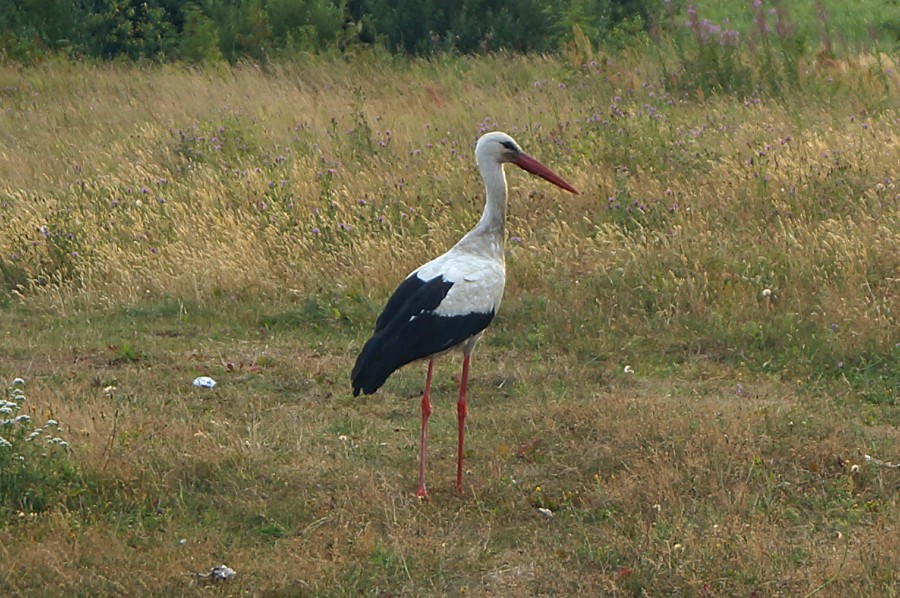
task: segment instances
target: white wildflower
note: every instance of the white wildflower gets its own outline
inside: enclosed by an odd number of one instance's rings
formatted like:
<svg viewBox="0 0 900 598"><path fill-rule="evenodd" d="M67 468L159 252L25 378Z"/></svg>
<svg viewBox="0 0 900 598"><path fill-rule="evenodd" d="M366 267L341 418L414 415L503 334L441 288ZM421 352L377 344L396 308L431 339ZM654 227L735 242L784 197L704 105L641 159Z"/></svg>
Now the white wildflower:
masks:
<svg viewBox="0 0 900 598"><path fill-rule="evenodd" d="M545 508L541 507L537 507L537 511L546 518L549 519L553 518L554 514L552 510Z"/></svg>
<svg viewBox="0 0 900 598"><path fill-rule="evenodd" d="M4 414L8 415L13 413L13 409L9 407L4 405L3 407L0 407L0 414Z"/></svg>
<svg viewBox="0 0 900 598"><path fill-rule="evenodd" d="M16 386L24 385L25 383L24 379L20 378L22 377L16 377L12 382L13 385Z"/></svg>
<svg viewBox="0 0 900 598"><path fill-rule="evenodd" d="M57 427L59 426L59 422L54 419L50 419L46 422L45 426L50 427Z"/></svg>
<svg viewBox="0 0 900 598"><path fill-rule="evenodd" d="M12 445L9 441L2 437L0 437L0 447L11 447Z"/></svg>
<svg viewBox="0 0 900 598"><path fill-rule="evenodd" d="M624 369L624 373L629 374L634 373L634 372L633 368L629 365L625 365Z"/></svg>
<svg viewBox="0 0 900 598"><path fill-rule="evenodd" d="M20 414L22 415L19 415L14 418L17 423L28 423L31 421L31 417L29 415L25 414Z"/></svg>
<svg viewBox="0 0 900 598"><path fill-rule="evenodd" d="M768 288L764 288L766 289L763 289L762 294L763 297L770 297L772 294L772 290Z"/></svg>

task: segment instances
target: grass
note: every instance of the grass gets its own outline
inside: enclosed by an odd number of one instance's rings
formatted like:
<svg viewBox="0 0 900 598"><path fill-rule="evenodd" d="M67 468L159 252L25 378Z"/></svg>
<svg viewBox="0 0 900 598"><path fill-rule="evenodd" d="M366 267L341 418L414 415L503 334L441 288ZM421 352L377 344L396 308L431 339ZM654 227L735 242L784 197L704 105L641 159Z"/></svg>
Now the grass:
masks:
<svg viewBox="0 0 900 598"><path fill-rule="evenodd" d="M671 66L627 52L579 69L551 58L498 56L414 61L361 54L346 62L313 57L305 64L211 70L57 63L1 71L0 238L0 381L22 377L31 421L55 418L70 448L63 459L25 461L46 505L15 502L27 492L1 478L0 585L3 595L620 595L893 596L898 585L898 469L865 458L897 463L900 266L898 80L875 61L855 56L840 68L810 66L789 93L742 95L666 91ZM510 172L509 283L502 308L473 363L464 496L454 492L456 359L444 358L436 370L428 504L414 499L421 366L404 368L376 396L351 399L347 373L385 298L405 272L451 245L479 217L483 192L470 154L478 134L503 129L584 192L572 199L519 172ZM224 562L237 571L235 579L214 586L197 577ZM218 380L215 390L190 385L201 374Z"/></svg>

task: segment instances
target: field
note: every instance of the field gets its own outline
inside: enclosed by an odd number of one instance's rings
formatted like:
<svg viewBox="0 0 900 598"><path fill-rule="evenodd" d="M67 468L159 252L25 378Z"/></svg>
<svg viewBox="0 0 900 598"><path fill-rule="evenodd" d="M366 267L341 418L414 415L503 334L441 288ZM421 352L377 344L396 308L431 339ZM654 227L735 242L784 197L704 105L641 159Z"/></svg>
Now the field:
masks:
<svg viewBox="0 0 900 598"><path fill-rule="evenodd" d="M55 63L0 70L0 383L7 400L0 451L0 594L11 596L346 596L350 595L897 596L900 585L900 146L900 80L891 58L877 53L802 62L784 94L711 93L677 84L663 59L635 52L576 61L582 46L565 59L500 55L420 61L362 52L348 60L317 58L295 64L201 68ZM415 499L421 363L400 370L375 396L351 398L348 371L386 298L406 272L449 247L479 216L484 196L471 151L480 132L501 129L583 192L573 197L521 172L507 169L511 187L506 296L498 317L475 353L470 391L464 495L454 492L457 355L444 357L435 371L428 502ZM218 583L202 577L224 562L237 576ZM214 390L191 386L200 374L218 380Z"/></svg>

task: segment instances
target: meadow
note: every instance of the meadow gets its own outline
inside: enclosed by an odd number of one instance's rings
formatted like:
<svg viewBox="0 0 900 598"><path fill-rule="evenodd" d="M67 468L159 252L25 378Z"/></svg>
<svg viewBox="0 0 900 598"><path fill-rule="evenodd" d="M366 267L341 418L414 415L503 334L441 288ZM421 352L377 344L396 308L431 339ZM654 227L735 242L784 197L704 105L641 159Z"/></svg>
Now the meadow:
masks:
<svg viewBox="0 0 900 598"><path fill-rule="evenodd" d="M497 55L419 60L363 50L348 58L311 57L291 64L189 67L55 62L0 69L0 388L5 394L0 452L0 594L11 596L347 596L351 595L896 596L900 585L900 170L900 78L892 58L879 52L799 62L784 89L765 93L711 93L672 73L671 55L644 50L607 55L575 43L562 58ZM398 371L375 396L351 398L348 372L386 297L408 271L447 248L479 218L484 195L471 150L481 132L501 129L583 192L574 197L512 169L505 303L472 359L464 495L454 491L457 356L441 359L434 378L428 503L415 498L421 363ZM237 573L218 584L204 576L224 562ZM213 390L191 386L200 374L218 380Z"/></svg>

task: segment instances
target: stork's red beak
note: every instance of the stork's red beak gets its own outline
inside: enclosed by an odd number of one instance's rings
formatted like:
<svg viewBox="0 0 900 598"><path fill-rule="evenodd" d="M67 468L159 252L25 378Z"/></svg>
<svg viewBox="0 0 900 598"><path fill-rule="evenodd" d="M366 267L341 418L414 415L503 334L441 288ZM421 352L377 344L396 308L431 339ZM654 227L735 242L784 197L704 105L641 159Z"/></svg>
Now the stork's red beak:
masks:
<svg viewBox="0 0 900 598"><path fill-rule="evenodd" d="M512 162L521 168L550 182L565 190L575 194L580 194L575 188L561 177L532 157L524 153L520 153Z"/></svg>

